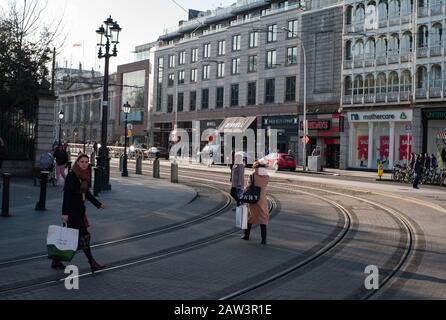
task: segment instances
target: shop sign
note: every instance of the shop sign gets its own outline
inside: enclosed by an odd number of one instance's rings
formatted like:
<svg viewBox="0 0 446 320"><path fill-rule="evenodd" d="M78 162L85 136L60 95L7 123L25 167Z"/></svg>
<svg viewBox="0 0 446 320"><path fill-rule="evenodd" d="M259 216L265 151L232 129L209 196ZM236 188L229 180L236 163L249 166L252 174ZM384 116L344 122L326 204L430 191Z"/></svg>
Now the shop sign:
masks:
<svg viewBox="0 0 446 320"><path fill-rule="evenodd" d="M308 120L308 130L315 130L326 131L331 129L331 121L327 120ZM301 121L300 124L300 130L303 130L303 121Z"/></svg>
<svg viewBox="0 0 446 320"><path fill-rule="evenodd" d="M431 111L429 112L425 112L424 115L425 119L430 120L446 120L446 111Z"/></svg>
<svg viewBox="0 0 446 320"><path fill-rule="evenodd" d="M297 125L298 121L297 117L277 118L271 117L273 118L264 118L264 126L293 126Z"/></svg>
<svg viewBox="0 0 446 320"><path fill-rule="evenodd" d="M366 112L356 112L348 113L348 117L350 122L391 122L408 121L412 121L413 117L413 113L412 110L401 110L399 111L388 111Z"/></svg>

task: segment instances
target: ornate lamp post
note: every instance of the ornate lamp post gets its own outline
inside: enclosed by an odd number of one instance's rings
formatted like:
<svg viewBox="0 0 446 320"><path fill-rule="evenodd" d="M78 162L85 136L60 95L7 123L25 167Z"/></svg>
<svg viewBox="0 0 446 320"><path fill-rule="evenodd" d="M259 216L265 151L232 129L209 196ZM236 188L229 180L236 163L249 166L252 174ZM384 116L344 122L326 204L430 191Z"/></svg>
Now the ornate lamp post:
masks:
<svg viewBox="0 0 446 320"><path fill-rule="evenodd" d="M107 145L108 136L107 132L108 128L108 111L109 105L108 101L109 73L109 61L110 57L117 57L117 45L119 42L119 34L122 29L117 22L110 17L104 22L105 26L103 25L96 31L98 38L97 44L99 48L98 55L99 59L105 58L104 85L103 91L102 112L101 148L99 150L98 166L104 167L104 171L102 183L102 190L111 190L110 179L110 160ZM110 54L111 45L113 45L113 49Z"/></svg>
<svg viewBox="0 0 446 320"><path fill-rule="evenodd" d="M125 136L124 151L123 168L122 173L122 177L128 177L127 160L128 160L127 155L127 137L128 127L127 129L128 123L128 113L129 115L131 109L131 105L127 102L122 106L122 110L125 115Z"/></svg>
<svg viewBox="0 0 446 320"><path fill-rule="evenodd" d="M63 143L62 142L62 128L61 128L63 117L64 119L64 113L62 109L59 113L59 144Z"/></svg>

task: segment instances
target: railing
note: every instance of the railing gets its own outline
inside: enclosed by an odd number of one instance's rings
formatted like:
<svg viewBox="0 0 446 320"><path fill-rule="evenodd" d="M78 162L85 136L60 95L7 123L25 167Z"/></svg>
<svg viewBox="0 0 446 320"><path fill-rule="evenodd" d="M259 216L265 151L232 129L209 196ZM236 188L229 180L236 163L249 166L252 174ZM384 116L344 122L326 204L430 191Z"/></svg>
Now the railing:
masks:
<svg viewBox="0 0 446 320"><path fill-rule="evenodd" d="M374 61L373 57L367 58L369 57L366 57L365 62L365 67L373 67L375 64L375 59Z"/></svg>
<svg viewBox="0 0 446 320"><path fill-rule="evenodd" d="M385 65L387 62L387 58L385 57L377 57L377 65Z"/></svg>
<svg viewBox="0 0 446 320"><path fill-rule="evenodd" d="M390 102L397 102L399 97L399 93L397 92L389 92L387 96L387 101Z"/></svg>
<svg viewBox="0 0 446 320"><path fill-rule="evenodd" d="M412 13L410 12L406 13L401 13L401 23L403 24L407 24L412 22L412 15L411 17Z"/></svg>
<svg viewBox="0 0 446 320"><path fill-rule="evenodd" d="M386 100L386 93L377 93L376 96L375 101L378 102L385 102Z"/></svg>
<svg viewBox="0 0 446 320"><path fill-rule="evenodd" d="M351 60L345 60L344 63L344 69L351 69L353 64L353 61Z"/></svg>
<svg viewBox="0 0 446 320"><path fill-rule="evenodd" d="M427 47L422 47L417 49L417 58L423 58L428 56L429 48Z"/></svg>
<svg viewBox="0 0 446 320"><path fill-rule="evenodd" d="M428 16L429 12L429 8L427 7L418 7L418 17L424 17Z"/></svg>
<svg viewBox="0 0 446 320"><path fill-rule="evenodd" d="M434 46L430 48L430 55L433 56L441 56L442 54L442 49L441 45L436 45L438 46Z"/></svg>
<svg viewBox="0 0 446 320"><path fill-rule="evenodd" d="M442 88L440 87L431 87L429 90L429 97L432 98L440 98L442 95Z"/></svg>
<svg viewBox="0 0 446 320"><path fill-rule="evenodd" d="M443 12L443 7L442 3L432 3L431 6L431 15L442 14Z"/></svg>
<svg viewBox="0 0 446 320"><path fill-rule="evenodd" d="M409 53L405 53L401 54L400 58L401 62L407 62L411 61L411 54Z"/></svg>
<svg viewBox="0 0 446 320"><path fill-rule="evenodd" d="M427 90L422 88L420 89L416 89L416 98L419 99L427 99Z"/></svg>
<svg viewBox="0 0 446 320"><path fill-rule="evenodd" d="M359 95L354 95L353 98L353 103L356 104L362 104L364 100L363 98L365 97L361 94L357 94Z"/></svg>
<svg viewBox="0 0 446 320"><path fill-rule="evenodd" d="M375 94L366 94L364 97L364 103L374 103L375 99Z"/></svg>
<svg viewBox="0 0 446 320"><path fill-rule="evenodd" d="M384 28L388 26L388 21L386 20L380 20L379 23L379 28Z"/></svg>
<svg viewBox="0 0 446 320"><path fill-rule="evenodd" d="M408 101L410 96L409 97L410 93L411 92L406 91L404 92L400 92L400 101Z"/></svg>
<svg viewBox="0 0 446 320"><path fill-rule="evenodd" d="M363 32L364 30L364 21L362 21L358 23L355 23L354 28L354 32Z"/></svg>
<svg viewBox="0 0 446 320"><path fill-rule="evenodd" d="M301 8L301 4L299 3L295 3L297 4L288 5L281 8L272 9L268 9L265 14L264 16L266 16L282 12L294 9Z"/></svg>
<svg viewBox="0 0 446 320"><path fill-rule="evenodd" d="M354 63L355 68L360 68L364 66L364 60L363 60L359 58L355 58Z"/></svg>
<svg viewBox="0 0 446 320"><path fill-rule="evenodd" d="M353 102L353 97L350 95L346 96L344 96L343 101L343 102L345 105L350 104L354 103Z"/></svg>
<svg viewBox="0 0 446 320"><path fill-rule="evenodd" d="M398 52L394 52L388 56L388 61L389 65L391 63L399 63L399 56Z"/></svg>
<svg viewBox="0 0 446 320"><path fill-rule="evenodd" d="M389 26L392 26L399 25L401 20L399 16L392 16L394 17L389 17Z"/></svg>

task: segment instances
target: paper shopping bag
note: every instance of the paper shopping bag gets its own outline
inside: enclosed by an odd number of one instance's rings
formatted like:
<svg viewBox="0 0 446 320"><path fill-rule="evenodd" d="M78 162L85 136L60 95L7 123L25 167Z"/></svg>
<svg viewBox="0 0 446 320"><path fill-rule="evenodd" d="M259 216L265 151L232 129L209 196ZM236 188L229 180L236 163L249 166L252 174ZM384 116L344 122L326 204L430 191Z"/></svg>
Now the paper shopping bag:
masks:
<svg viewBox="0 0 446 320"><path fill-rule="evenodd" d="M47 244L48 258L53 259L57 261L64 261L68 262L73 259L78 246L79 230L53 225L48 228L47 240Z"/></svg>
<svg viewBox="0 0 446 320"><path fill-rule="evenodd" d="M246 230L248 227L248 207L245 205L243 205L236 208L236 227L242 229L242 230Z"/></svg>

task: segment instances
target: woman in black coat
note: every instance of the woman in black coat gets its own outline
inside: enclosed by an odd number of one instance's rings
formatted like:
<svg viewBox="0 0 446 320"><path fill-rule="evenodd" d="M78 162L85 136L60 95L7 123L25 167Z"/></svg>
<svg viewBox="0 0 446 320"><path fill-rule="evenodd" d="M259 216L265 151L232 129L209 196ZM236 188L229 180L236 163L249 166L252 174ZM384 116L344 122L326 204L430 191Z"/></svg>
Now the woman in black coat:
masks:
<svg viewBox="0 0 446 320"><path fill-rule="evenodd" d="M88 230L89 225L86 213L85 201L88 200L99 209L105 209L105 205L99 202L89 191L90 182L90 178L89 157L85 155L80 155L77 159L71 171L67 176L65 182L62 215L62 221L70 228L79 230L79 235L78 250L82 249L87 257L92 271L93 272L101 270L105 267L95 261L92 255L90 245L91 236ZM60 261L53 261L52 268L57 269L64 269L65 267Z"/></svg>

